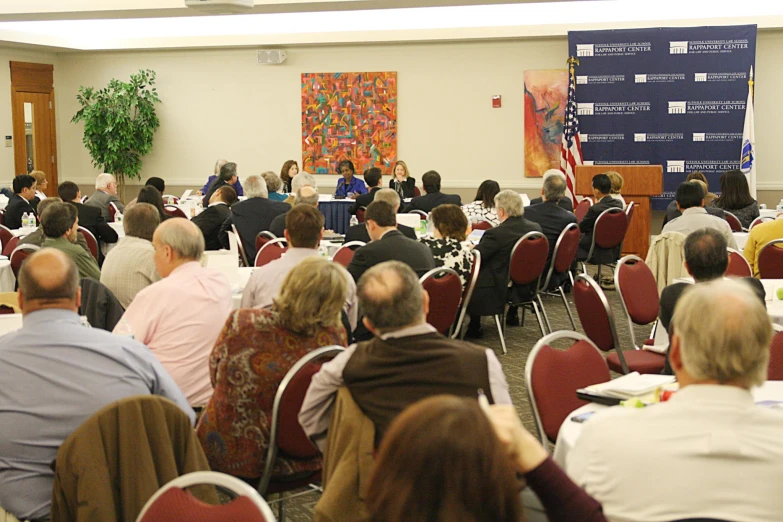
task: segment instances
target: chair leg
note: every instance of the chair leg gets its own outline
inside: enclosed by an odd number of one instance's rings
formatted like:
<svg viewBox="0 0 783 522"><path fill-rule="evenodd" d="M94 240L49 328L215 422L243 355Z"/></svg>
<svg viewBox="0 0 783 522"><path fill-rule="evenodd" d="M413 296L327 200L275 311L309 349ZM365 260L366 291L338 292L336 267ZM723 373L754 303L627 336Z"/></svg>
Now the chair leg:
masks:
<svg viewBox="0 0 783 522"><path fill-rule="evenodd" d="M532 301L532 303L533 309L538 321L539 327L542 333L542 337L546 335L545 326L538 308L538 304L534 301Z"/></svg>
<svg viewBox="0 0 783 522"><path fill-rule="evenodd" d="M496 314L494 317L498 329L498 333L501 341L502 350L504 355L507 354L507 350L502 327L502 321L501 316Z"/></svg>
<svg viewBox="0 0 783 522"><path fill-rule="evenodd" d="M278 522L284 522L285 520L285 498L283 498L281 493L281 497L279 505L278 518Z"/></svg>
<svg viewBox="0 0 783 522"><path fill-rule="evenodd" d="M568 276L569 276L572 288L574 288L573 287L575 283L574 281L573 270L569 270L568 272ZM561 287L561 291L562 293L562 289Z"/></svg>
<svg viewBox="0 0 783 522"><path fill-rule="evenodd" d="M539 293L536 297L536 298L541 309L541 312L544 318L548 333L552 333L552 328L545 310L543 303L541 299L540 294Z"/></svg>
<svg viewBox="0 0 783 522"><path fill-rule="evenodd" d="M599 264L597 266L597 271L596 280L600 286L601 280L601 270L602 266L603 265Z"/></svg>
<svg viewBox="0 0 783 522"><path fill-rule="evenodd" d="M520 327L524 327L525 321L526 308L523 304L521 307L522 314L521 312Z"/></svg>
<svg viewBox="0 0 783 522"><path fill-rule="evenodd" d="M562 299L569 318L572 325L572 330L576 331L575 321L564 291L562 285L558 289L560 293Z"/></svg>

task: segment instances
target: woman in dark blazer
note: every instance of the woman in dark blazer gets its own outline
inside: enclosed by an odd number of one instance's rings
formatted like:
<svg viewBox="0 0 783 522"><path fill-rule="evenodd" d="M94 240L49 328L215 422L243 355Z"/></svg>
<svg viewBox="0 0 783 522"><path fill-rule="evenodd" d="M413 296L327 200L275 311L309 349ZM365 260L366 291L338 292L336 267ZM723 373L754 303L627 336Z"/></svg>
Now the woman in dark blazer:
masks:
<svg viewBox="0 0 783 522"><path fill-rule="evenodd" d="M415 182L415 178L410 177L408 168L404 161L397 161L394 166L392 173L392 178L389 183L389 188L394 189L399 194L401 199L408 199L414 197Z"/></svg>

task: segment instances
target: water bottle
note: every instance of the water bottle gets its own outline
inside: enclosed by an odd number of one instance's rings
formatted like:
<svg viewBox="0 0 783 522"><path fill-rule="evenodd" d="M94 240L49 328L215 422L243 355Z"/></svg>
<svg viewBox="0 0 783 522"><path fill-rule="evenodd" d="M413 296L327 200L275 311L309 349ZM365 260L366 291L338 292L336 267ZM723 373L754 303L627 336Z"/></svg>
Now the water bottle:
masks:
<svg viewBox="0 0 783 522"><path fill-rule="evenodd" d="M776 208L779 211L783 211L783 199L781 199Z"/></svg>
<svg viewBox="0 0 783 522"><path fill-rule="evenodd" d="M424 237L427 233L427 221L425 220L420 220L419 229L419 234Z"/></svg>
<svg viewBox="0 0 783 522"><path fill-rule="evenodd" d="M25 212L22 216L21 223L21 227L26 229L29 225L29 213Z"/></svg>
<svg viewBox="0 0 783 522"><path fill-rule="evenodd" d="M349 225L351 226L358 225L358 219L356 215L352 215L350 219Z"/></svg>
<svg viewBox="0 0 783 522"><path fill-rule="evenodd" d="M120 223L122 223L123 219L123 214L119 212L118 211L115 215L115 222Z"/></svg>
<svg viewBox="0 0 783 522"><path fill-rule="evenodd" d="M30 214L29 212L28 225L26 225L30 228L34 228L36 223L36 219L34 214L31 212Z"/></svg>

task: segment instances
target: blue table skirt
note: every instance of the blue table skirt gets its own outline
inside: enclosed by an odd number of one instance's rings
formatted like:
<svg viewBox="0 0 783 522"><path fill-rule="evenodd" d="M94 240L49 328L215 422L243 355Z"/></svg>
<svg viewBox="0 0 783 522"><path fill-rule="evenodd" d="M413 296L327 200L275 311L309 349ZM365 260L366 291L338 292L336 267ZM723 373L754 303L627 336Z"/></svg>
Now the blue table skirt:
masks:
<svg viewBox="0 0 783 522"><path fill-rule="evenodd" d="M349 199L343 200L321 201L318 206L319 210L325 215L325 229L334 231L344 235L348 229L351 216L349 210L355 200Z"/></svg>

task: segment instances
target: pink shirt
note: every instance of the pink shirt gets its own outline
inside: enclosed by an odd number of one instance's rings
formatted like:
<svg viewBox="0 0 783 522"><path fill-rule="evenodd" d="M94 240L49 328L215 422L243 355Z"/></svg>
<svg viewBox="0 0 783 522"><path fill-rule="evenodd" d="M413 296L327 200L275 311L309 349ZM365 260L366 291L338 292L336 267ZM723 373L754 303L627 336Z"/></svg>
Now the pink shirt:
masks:
<svg viewBox="0 0 783 522"><path fill-rule="evenodd" d="M230 283L225 276L214 270L201 267L198 262L188 262L175 269L168 277L147 287L138 293L114 331L129 325L136 340L148 346L181 389L192 406L202 406L208 402L213 392L209 374L209 357L232 307Z"/></svg>

